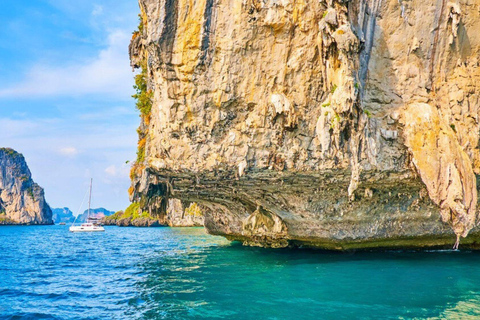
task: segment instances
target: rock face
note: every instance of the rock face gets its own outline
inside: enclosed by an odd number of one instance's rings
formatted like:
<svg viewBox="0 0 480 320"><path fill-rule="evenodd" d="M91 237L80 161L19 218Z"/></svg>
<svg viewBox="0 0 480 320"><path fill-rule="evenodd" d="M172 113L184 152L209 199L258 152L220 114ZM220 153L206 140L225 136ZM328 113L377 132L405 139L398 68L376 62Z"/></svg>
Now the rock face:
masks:
<svg viewBox="0 0 480 320"><path fill-rule="evenodd" d="M480 1L322 0L318 1L260 0L140 0L141 23L130 44L131 66L144 69L148 96L152 103L151 110L142 118L139 148L143 152L133 171L131 197L152 214L166 216L171 198L195 203L203 210L207 231L252 245L279 247L292 245L342 249L350 248L451 246L461 237L463 246L475 247L480 234L476 228L477 178L480 168L479 138L480 28Z"/></svg>
<svg viewBox="0 0 480 320"><path fill-rule="evenodd" d="M172 227L187 227L204 226L204 219L203 212L199 205L195 203L184 203L177 199L169 199L164 223Z"/></svg>
<svg viewBox="0 0 480 320"><path fill-rule="evenodd" d="M158 227L162 226L158 220L159 219L143 218L132 219L130 218L125 218L117 219L113 218L111 219L103 219L102 222L105 226L106 225L125 227Z"/></svg>
<svg viewBox="0 0 480 320"><path fill-rule="evenodd" d="M22 154L7 148L0 148L0 224L21 224L25 225L44 224L53 224L52 215L52 211L49 206L45 201L43 189L32 180L30 171Z"/></svg>
<svg viewBox="0 0 480 320"><path fill-rule="evenodd" d="M445 123L436 109L425 103L418 103L409 106L405 115L405 142L412 156L413 163L426 186L431 199L440 207L443 222L451 222L453 229L458 236L466 237L471 229L475 226L476 216L477 193L475 175L469 157L456 139L454 130Z"/></svg>

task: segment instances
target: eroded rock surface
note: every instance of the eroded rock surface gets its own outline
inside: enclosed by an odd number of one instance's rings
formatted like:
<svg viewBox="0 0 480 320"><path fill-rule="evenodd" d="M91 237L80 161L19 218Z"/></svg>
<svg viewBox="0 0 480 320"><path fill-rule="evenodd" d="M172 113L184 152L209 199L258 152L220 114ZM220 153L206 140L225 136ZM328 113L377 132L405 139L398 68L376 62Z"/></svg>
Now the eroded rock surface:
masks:
<svg viewBox="0 0 480 320"><path fill-rule="evenodd" d="M184 203L177 199L169 199L166 215L166 222L169 226L174 227L185 227L204 226L204 219L203 212L199 205L195 203Z"/></svg>
<svg viewBox="0 0 480 320"><path fill-rule="evenodd" d="M443 221L452 223L453 229L458 236L466 237L471 229L475 226L477 197L476 180L470 159L458 142L453 128L448 126L441 118L437 109L425 103L411 104L404 112L405 134L405 143L413 157L412 161L428 190L430 197L440 208Z"/></svg>
<svg viewBox="0 0 480 320"><path fill-rule="evenodd" d="M288 245L288 241L286 239L288 236L288 230L284 221L277 215L271 212L266 211L259 205L256 210L248 217L243 222L243 235L248 239L245 243L249 245L255 245L262 246L267 245L271 247L284 247Z"/></svg>
<svg viewBox="0 0 480 320"><path fill-rule="evenodd" d="M475 174L480 173L479 148L479 92L480 14L478 1L371 0L333 1L140 0L141 27L131 40L130 55L133 67L145 66L153 104L150 115L141 119L145 154L132 181L131 197L152 214L166 216L171 199L197 203L204 211L206 227L210 232L255 245L273 246L302 245L338 249L361 247L416 247L453 245L456 235L466 237L461 244L475 247L477 239L476 218L477 186Z"/></svg>
<svg viewBox="0 0 480 320"><path fill-rule="evenodd" d="M0 148L0 224L22 224L26 225L41 224L53 224L52 215L52 210L46 202L44 196L44 192L42 188L32 180L30 171L22 154L8 148Z"/></svg>

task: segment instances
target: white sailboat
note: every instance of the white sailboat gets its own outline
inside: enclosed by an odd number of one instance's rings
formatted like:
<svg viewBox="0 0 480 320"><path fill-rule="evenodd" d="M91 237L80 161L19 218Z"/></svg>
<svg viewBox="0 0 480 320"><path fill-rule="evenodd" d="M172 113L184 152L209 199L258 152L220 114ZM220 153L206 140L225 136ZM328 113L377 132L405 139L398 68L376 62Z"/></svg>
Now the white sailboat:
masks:
<svg viewBox="0 0 480 320"><path fill-rule="evenodd" d="M91 199L92 185L93 179L91 179L90 188L89 200L88 213L87 218L85 222L78 226L75 226L75 220L73 223L69 228L70 233L71 232L101 232L105 231L104 227L98 224L98 220L95 218L91 218L90 215L91 203Z"/></svg>

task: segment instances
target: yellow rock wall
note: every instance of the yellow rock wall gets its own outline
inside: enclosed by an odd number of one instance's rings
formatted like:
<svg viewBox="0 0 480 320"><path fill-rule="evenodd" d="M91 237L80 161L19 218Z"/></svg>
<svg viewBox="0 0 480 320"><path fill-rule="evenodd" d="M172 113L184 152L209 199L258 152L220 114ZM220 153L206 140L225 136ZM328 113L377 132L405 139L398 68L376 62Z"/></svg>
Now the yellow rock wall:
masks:
<svg viewBox="0 0 480 320"><path fill-rule="evenodd" d="M480 35L480 0L435 1L415 0L315 0L139 0L143 15L144 29L138 39L132 40L130 51L133 66L138 66L143 58L148 62L149 87L155 92L146 149L146 165L143 176L133 181L134 197L149 197L149 175L154 174L174 191L173 176L191 177L194 185L204 183L199 176L205 173L221 171L233 172L235 179L254 179L254 173L264 170L278 174L309 174L335 170L349 173L350 179L344 193L352 203L361 196L362 174L366 172L408 172L419 175L445 222L450 223L457 235L466 236L475 224L477 194L475 173L480 173L479 132ZM259 203L246 206L245 217L253 213ZM377 181L379 190L383 181Z"/></svg>

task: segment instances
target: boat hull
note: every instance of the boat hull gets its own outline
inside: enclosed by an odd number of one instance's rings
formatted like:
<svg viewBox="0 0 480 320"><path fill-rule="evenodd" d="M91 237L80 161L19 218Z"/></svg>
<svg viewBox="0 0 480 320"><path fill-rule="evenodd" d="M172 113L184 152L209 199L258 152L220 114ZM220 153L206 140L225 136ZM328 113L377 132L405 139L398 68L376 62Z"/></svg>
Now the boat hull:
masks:
<svg viewBox="0 0 480 320"><path fill-rule="evenodd" d="M105 231L104 227L99 226L89 227L75 226L71 226L69 229L70 232L103 232Z"/></svg>

